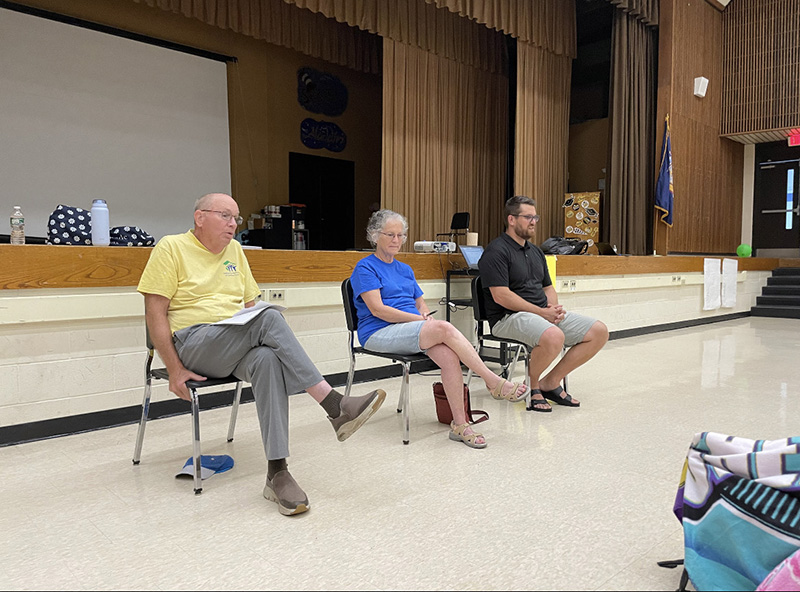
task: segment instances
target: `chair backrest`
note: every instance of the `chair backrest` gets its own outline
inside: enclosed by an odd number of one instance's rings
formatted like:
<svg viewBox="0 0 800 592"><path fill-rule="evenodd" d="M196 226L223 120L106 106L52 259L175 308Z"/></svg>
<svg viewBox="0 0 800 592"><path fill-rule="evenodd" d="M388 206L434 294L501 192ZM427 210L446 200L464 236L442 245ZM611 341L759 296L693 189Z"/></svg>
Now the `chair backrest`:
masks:
<svg viewBox="0 0 800 592"><path fill-rule="evenodd" d="M471 285L473 313L474 319L479 323L488 320L485 307L484 295L480 275L473 278Z"/></svg>
<svg viewBox="0 0 800 592"><path fill-rule="evenodd" d="M358 317L353 295L353 290L350 279L348 278L342 282L341 289L343 303L347 327L350 332L354 332L357 331L358 325Z"/></svg>
<svg viewBox="0 0 800 592"><path fill-rule="evenodd" d="M146 322L145 321L146 339L146 345L147 349L151 351L155 349L154 348L149 332L149 327L148 327Z"/></svg>

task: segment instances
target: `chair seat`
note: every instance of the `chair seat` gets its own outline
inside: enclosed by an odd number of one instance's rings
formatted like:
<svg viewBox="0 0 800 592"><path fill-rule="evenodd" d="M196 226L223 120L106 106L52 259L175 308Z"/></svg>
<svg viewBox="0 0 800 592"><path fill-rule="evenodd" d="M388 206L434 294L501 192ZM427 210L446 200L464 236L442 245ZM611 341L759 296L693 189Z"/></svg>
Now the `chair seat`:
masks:
<svg viewBox="0 0 800 592"><path fill-rule="evenodd" d="M365 354L401 362L411 362L424 361L430 359L424 353L404 355L393 353L378 352L361 347L354 347L352 352L360 354Z"/></svg>
<svg viewBox="0 0 800 592"><path fill-rule="evenodd" d="M239 379L232 375L224 378L208 378L204 381L190 380L186 382L187 388L192 389L216 386L239 382ZM169 375L166 368L151 369L151 375L156 378L168 381L169 379Z"/></svg>

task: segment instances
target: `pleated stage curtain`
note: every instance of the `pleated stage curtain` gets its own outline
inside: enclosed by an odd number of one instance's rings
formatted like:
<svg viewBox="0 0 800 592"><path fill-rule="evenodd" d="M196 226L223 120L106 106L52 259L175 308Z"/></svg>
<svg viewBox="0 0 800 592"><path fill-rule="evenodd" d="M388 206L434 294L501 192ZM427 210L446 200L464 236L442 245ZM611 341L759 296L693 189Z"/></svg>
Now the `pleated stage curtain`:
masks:
<svg viewBox="0 0 800 592"><path fill-rule="evenodd" d="M207 24L259 39L362 72L379 74L381 70L381 38L363 30L329 19L324 15L300 9L282 0L133 0L143 4L197 19Z"/></svg>
<svg viewBox="0 0 800 592"><path fill-rule="evenodd" d="M449 229L452 216L458 210L471 212L470 230L478 232L480 243L485 244L502 230L501 207L505 184L505 166L507 157L508 81L505 76L452 61L413 46L388 40L384 41L383 145L382 206L405 214L410 224L408 248L417 240L428 240Z"/></svg>
<svg viewBox="0 0 800 592"><path fill-rule="evenodd" d="M537 211L541 218L537 228L537 236L534 242L540 243L551 235L564 235L563 211L562 207L568 176L569 105L572 60L567 56L557 55L530 44L519 42L517 46L517 102L515 144L515 165L514 194L533 197L537 203Z"/></svg>
<svg viewBox="0 0 800 592"><path fill-rule="evenodd" d="M459 36L463 36L466 28L458 19L448 17L448 12L467 21L472 21L559 55L576 56L575 4L573 0L283 0L290 3L394 40L414 45L440 55L478 65L451 54L447 42L441 42L447 29L456 29ZM653 0L617 0L629 2L647 2Z"/></svg>
<svg viewBox="0 0 800 592"><path fill-rule="evenodd" d="M648 229L653 217L655 131L654 126L656 93L655 89L656 29L646 25L644 21L622 10L616 10L612 27L612 58L609 118L610 148L604 204L601 209L603 235L607 241L618 246L619 252L636 255L647 255L652 241Z"/></svg>

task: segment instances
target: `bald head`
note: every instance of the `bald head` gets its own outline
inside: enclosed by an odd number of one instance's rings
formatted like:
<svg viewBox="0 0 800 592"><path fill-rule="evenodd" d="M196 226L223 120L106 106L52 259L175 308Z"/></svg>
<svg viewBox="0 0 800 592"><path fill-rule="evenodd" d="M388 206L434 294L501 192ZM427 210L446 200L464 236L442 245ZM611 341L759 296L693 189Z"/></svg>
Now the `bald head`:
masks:
<svg viewBox="0 0 800 592"><path fill-rule="evenodd" d="M219 205L223 205L230 207L231 203L235 203L232 197L226 194L220 193L209 193L201 197L196 201L194 210L197 211L207 209L215 209Z"/></svg>

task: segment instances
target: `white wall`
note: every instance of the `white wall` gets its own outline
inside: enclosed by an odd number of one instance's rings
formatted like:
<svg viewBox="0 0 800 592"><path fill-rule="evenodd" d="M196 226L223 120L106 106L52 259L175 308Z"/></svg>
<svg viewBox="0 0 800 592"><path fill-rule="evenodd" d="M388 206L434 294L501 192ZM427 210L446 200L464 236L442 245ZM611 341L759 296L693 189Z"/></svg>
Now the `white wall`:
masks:
<svg viewBox="0 0 800 592"><path fill-rule="evenodd" d="M140 404L143 392L143 373L145 356L143 298L132 289L10 290L0 292L0 421L0 427ZM750 271L738 273L736 307L703 312L703 273L606 276L557 277L560 302L568 309L591 315L605 322L611 331L635 328L748 311L771 273ZM310 356L323 374L346 372L349 366L346 331L338 283L261 285L263 290L278 286L285 292L286 318ZM420 281L431 309L438 308L438 300L445 295L444 281ZM473 335L472 311L457 311L452 321L466 334ZM357 370L384 365L384 361L366 356L358 359ZM454 297L469 297L469 281L459 281L454 289ZM154 401L172 397L164 384L155 388ZM443 309L436 316L446 318Z"/></svg>
<svg viewBox="0 0 800 592"><path fill-rule="evenodd" d="M108 200L111 226L136 225L158 238L165 234L184 232L192 225L191 212L195 199L210 191L231 192L226 63L0 8L0 222L0 233L8 233L8 221L13 205L21 205L26 218L26 235L45 236L47 217L60 204L90 209L93 198Z"/></svg>

